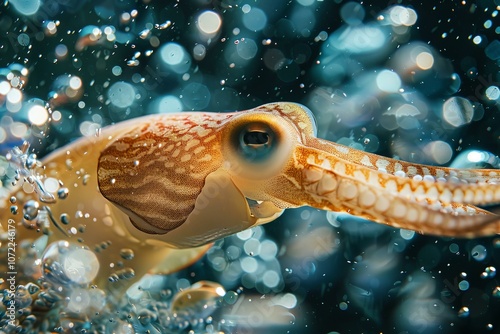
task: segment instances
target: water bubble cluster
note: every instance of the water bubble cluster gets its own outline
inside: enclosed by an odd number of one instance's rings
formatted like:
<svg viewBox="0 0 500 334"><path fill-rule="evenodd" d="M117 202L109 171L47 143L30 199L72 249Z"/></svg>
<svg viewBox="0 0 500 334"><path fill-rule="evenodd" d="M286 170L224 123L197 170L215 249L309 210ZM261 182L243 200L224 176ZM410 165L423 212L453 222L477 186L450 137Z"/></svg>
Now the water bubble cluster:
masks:
<svg viewBox="0 0 500 334"><path fill-rule="evenodd" d="M46 189L38 170L41 166L41 162L37 158L36 154L29 153L29 149L30 145L26 142L20 147L14 147L12 151L6 156L16 167L16 176L15 174L13 185L17 185L20 181L24 191L29 193L35 191L38 196L38 200L43 203L53 203L55 199L54 195ZM28 220L35 219L39 204L34 200L26 203L25 210L27 213Z"/></svg>
<svg viewBox="0 0 500 334"><path fill-rule="evenodd" d="M211 266L217 271L221 273L219 281L226 286L234 286L241 281L243 286L248 289L256 288L260 293L267 293L271 291L278 292L282 290L283 286L283 279L280 270L279 262L276 259L278 249L276 243L266 238L262 227L257 228L238 233L236 236L229 237L222 247L216 246L209 250L207 257Z"/></svg>

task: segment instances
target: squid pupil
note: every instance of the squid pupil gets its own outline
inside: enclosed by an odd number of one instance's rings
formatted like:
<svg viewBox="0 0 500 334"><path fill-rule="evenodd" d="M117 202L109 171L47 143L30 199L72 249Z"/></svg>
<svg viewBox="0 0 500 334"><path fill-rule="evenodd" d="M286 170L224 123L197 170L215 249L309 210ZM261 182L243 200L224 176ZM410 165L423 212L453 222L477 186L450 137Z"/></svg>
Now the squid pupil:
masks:
<svg viewBox="0 0 500 334"><path fill-rule="evenodd" d="M250 132L246 132L243 136L243 142L247 145L264 145L269 143L269 134L265 132L257 131L248 131Z"/></svg>

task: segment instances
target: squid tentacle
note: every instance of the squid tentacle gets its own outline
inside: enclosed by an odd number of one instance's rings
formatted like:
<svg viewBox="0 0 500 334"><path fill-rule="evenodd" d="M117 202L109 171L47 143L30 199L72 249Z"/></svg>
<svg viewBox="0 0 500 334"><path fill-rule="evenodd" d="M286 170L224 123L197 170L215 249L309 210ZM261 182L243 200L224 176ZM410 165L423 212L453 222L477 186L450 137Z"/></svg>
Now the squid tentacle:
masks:
<svg viewBox="0 0 500 334"><path fill-rule="evenodd" d="M416 164L381 156L371 153L342 146L338 144L331 144L327 146L335 149L330 149L329 153L343 160L356 165L406 178L414 178L418 180L427 176L427 180L445 181L455 183L500 183L500 170L490 169L463 169L435 166Z"/></svg>
<svg viewBox="0 0 500 334"><path fill-rule="evenodd" d="M438 200L445 203L465 203L473 205L492 205L500 203L500 186L496 182L496 177L500 177L500 171L492 170L464 170L437 168L431 166L415 165L394 160L388 166L389 170L376 169L374 165L354 164L342 156L321 154L326 149L323 147L312 155L308 149L307 162L321 169L329 169L337 173L342 177L349 176L366 181L372 188L383 189L405 196L410 199L429 199L434 201ZM406 174L400 169L393 173L394 165L399 163L411 167L409 171L433 172L439 178L431 177L411 177L411 174ZM353 152L358 156L362 151ZM330 147L328 153L335 151ZM330 146L337 147L335 144Z"/></svg>
<svg viewBox="0 0 500 334"><path fill-rule="evenodd" d="M340 175L332 171L323 171L320 177L314 165L305 166L303 171L304 183L304 191L313 197L317 203L316 207L323 209L347 212L367 219L399 228L411 229L424 233L454 236L460 236L485 235L495 233L500 230L500 217L487 211L471 205L453 202L448 203L437 200L410 198L398 192L392 192L382 188L374 190L368 182L346 175Z"/></svg>

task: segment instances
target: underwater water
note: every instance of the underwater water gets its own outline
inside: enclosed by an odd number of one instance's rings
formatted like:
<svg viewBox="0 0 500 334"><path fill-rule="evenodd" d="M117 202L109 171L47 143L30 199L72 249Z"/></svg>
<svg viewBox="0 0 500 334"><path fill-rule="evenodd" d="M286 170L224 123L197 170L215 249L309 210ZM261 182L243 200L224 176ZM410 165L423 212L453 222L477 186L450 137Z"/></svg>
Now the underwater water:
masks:
<svg viewBox="0 0 500 334"><path fill-rule="evenodd" d="M197 110L224 112L251 108L268 102L289 101L305 104L315 115L320 137L362 150L417 163L461 167L499 167L500 109L500 33L498 0L425 2L403 1L279 0L86 1L66 0L4 1L0 8L0 154L0 196L8 198L16 175L29 178L32 165L49 153L82 136L93 136L104 126L143 115ZM126 266L109 279L125 287L118 296L92 283L99 266L95 253L107 248L105 241L98 249L79 249L69 242L32 246L8 234L10 222L2 222L0 289L0 333L60 332L65 333L458 333L500 333L500 282L495 270L500 265L500 236L474 239L438 238L367 222L348 215L305 208L286 211L277 221L218 241L200 260L176 273L150 276L128 288L127 281L135 273ZM124 263L139 255L124 248L119 255ZM21 209L24 215L36 215L38 207L33 203ZM58 198L69 196L62 187L45 183L45 188L57 189ZM8 254L9 241L18 243L14 258ZM23 151L23 141L30 142L29 151ZM82 213L68 212L67 220ZM14 297L16 309L9 308Z"/></svg>

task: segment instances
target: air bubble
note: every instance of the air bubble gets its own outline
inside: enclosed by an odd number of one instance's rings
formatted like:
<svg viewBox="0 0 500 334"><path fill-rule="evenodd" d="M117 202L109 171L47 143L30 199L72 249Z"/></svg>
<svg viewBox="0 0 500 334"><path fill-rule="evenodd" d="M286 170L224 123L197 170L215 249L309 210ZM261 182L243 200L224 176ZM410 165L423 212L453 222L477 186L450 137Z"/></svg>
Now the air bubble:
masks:
<svg viewBox="0 0 500 334"><path fill-rule="evenodd" d="M484 271L481 275L481 278L492 278L496 276L496 268L492 266L487 266Z"/></svg>
<svg viewBox="0 0 500 334"><path fill-rule="evenodd" d="M490 100L498 100L500 97L500 91L499 87L495 86L491 86L487 88L485 92L486 97Z"/></svg>
<svg viewBox="0 0 500 334"><path fill-rule="evenodd" d="M134 277L135 277L135 271L131 268L125 268L116 272L116 275L121 279L130 279Z"/></svg>
<svg viewBox="0 0 500 334"><path fill-rule="evenodd" d="M38 214L39 207L39 203L37 201L33 200L29 200L29 201L25 203L23 210L23 215L25 219L30 221L36 218Z"/></svg>
<svg viewBox="0 0 500 334"><path fill-rule="evenodd" d="M463 280L459 282L458 286L461 291L465 291L468 290L470 285L468 281L464 280Z"/></svg>
<svg viewBox="0 0 500 334"><path fill-rule="evenodd" d="M68 225L70 221L69 218L69 217L67 213L62 213L64 214L61 214L60 218L61 222L65 225Z"/></svg>
<svg viewBox="0 0 500 334"><path fill-rule="evenodd" d="M63 269L62 260L68 251L70 247L69 242L65 241L59 241L51 244L47 247L42 257L42 267L45 279L50 282L56 284L69 284L71 281L67 276Z"/></svg>
<svg viewBox="0 0 500 334"><path fill-rule="evenodd" d="M40 287L37 285L31 282L30 282L26 284L26 289L29 293L29 294L33 295L39 292L40 291Z"/></svg>
<svg viewBox="0 0 500 334"><path fill-rule="evenodd" d="M135 59L132 59L127 61L127 66L132 67L140 66L138 65L140 64L139 60Z"/></svg>
<svg viewBox="0 0 500 334"><path fill-rule="evenodd" d="M228 291L225 295L223 299L227 304L232 305L236 302L238 298L238 294L236 292L232 291Z"/></svg>
<svg viewBox="0 0 500 334"><path fill-rule="evenodd" d="M138 315L139 322L144 326L148 325L149 324L153 321L157 319L156 314L149 310L145 309L146 310L141 310Z"/></svg>
<svg viewBox="0 0 500 334"><path fill-rule="evenodd" d="M470 311L468 307L465 306L461 308L458 312L458 317L462 318L466 318L467 317L470 315Z"/></svg>
<svg viewBox="0 0 500 334"><path fill-rule="evenodd" d="M477 261L482 261L486 258L487 254L487 249L482 245L476 245L471 251L471 256Z"/></svg>
<svg viewBox="0 0 500 334"><path fill-rule="evenodd" d="M26 166L28 169L32 169L36 167L37 163L37 158L36 154L29 154L26 161Z"/></svg>
<svg viewBox="0 0 500 334"><path fill-rule="evenodd" d="M172 25L172 22L169 20L167 20L167 21L161 24L155 24L155 28L161 30L162 30L166 29Z"/></svg>
<svg viewBox="0 0 500 334"><path fill-rule="evenodd" d="M97 275L99 268L99 263L95 254L91 251L87 249L77 248L69 251L66 255L63 260L63 269L68 278L73 282L81 284L86 284L91 282Z"/></svg>
<svg viewBox="0 0 500 334"><path fill-rule="evenodd" d="M134 258L134 254L133 250L126 248L120 250L120 255L123 259L128 260L130 260Z"/></svg>
<svg viewBox="0 0 500 334"><path fill-rule="evenodd" d="M64 188L60 188L57 193L59 199L66 199L69 193L69 192L68 188L62 187Z"/></svg>
<svg viewBox="0 0 500 334"><path fill-rule="evenodd" d="M449 250L450 252L455 254L459 252L459 248L458 244L454 243L451 243L449 246Z"/></svg>
<svg viewBox="0 0 500 334"><path fill-rule="evenodd" d="M120 280L120 279L117 274L113 274L115 273L111 274L108 278L108 281L114 283L112 282L116 282Z"/></svg>
<svg viewBox="0 0 500 334"><path fill-rule="evenodd" d="M32 302L32 298L29 292L24 285L19 285L17 288L15 295L15 304L17 308L21 309L29 306Z"/></svg>
<svg viewBox="0 0 500 334"><path fill-rule="evenodd" d="M142 39L147 39L151 34L151 30L149 29L145 29L139 33L139 37Z"/></svg>
<svg viewBox="0 0 500 334"><path fill-rule="evenodd" d="M210 315L216 309L220 299L225 296L226 292L220 284L207 281L200 281L188 287L182 291L178 292L175 296L171 307L173 312L177 313L178 316L185 318L190 318L194 316L197 318L204 318Z"/></svg>
<svg viewBox="0 0 500 334"><path fill-rule="evenodd" d="M165 290L161 290L160 295L162 299L166 300L170 299L173 295L173 293L171 289L163 289Z"/></svg>

